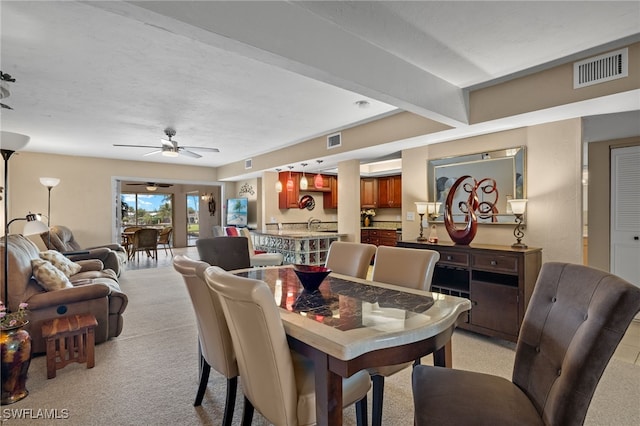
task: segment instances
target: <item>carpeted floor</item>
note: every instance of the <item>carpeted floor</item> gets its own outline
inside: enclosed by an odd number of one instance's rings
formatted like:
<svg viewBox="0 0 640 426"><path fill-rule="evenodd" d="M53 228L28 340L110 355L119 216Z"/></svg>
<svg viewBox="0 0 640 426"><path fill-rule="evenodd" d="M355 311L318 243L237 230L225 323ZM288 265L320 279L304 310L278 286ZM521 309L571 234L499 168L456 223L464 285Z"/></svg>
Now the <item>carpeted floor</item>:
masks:
<svg viewBox="0 0 640 426"><path fill-rule="evenodd" d="M33 359L29 372L28 388L31 394L22 401L2 408L2 418L7 424L118 425L220 425L224 406L225 379L212 371L207 392L201 407L193 407L197 386L197 333L191 305L181 277L170 267L162 265L157 268L126 271L121 278L121 288L129 295L129 305L125 313L124 331L120 336L96 347L96 367L88 370L85 365L71 364L58 371L56 379L46 380L45 358L40 356ZM640 425L640 366L612 359L594 396L585 425ZM514 355L514 344L462 331L456 331L453 338L454 367L490 373L510 378ZM385 381L384 425L411 425L413 405L410 384L410 368ZM240 384L233 424L240 424L242 401ZM351 407L344 412L345 425L355 425L355 410ZM253 425L267 425L266 420L256 413ZM425 357L423 364L432 364L431 357Z"/></svg>

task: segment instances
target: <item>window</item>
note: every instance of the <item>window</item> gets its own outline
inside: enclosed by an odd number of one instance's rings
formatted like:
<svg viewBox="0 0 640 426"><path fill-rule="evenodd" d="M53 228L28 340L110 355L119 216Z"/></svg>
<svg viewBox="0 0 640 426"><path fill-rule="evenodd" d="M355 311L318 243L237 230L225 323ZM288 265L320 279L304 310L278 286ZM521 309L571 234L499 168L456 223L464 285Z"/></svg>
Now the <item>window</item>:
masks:
<svg viewBox="0 0 640 426"><path fill-rule="evenodd" d="M139 226L159 227L172 226L173 220L173 194L130 193L123 193L121 196L122 218L122 227Z"/></svg>

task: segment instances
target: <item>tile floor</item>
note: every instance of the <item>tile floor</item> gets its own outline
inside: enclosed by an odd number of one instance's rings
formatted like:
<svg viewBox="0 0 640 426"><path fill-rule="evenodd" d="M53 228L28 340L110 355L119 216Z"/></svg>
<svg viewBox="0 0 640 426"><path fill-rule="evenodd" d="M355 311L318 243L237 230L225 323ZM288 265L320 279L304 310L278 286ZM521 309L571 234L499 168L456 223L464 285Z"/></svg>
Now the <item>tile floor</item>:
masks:
<svg viewBox="0 0 640 426"><path fill-rule="evenodd" d="M640 316L639 314L630 326L613 356L619 360L640 366ZM172 256L168 251L165 255L164 249L159 249L158 254L158 259L152 259L143 254L139 255L139 259L133 259L127 263L126 269L130 270L159 267L171 267ZM199 259L198 253L195 247L173 249L174 254L183 254L195 259Z"/></svg>

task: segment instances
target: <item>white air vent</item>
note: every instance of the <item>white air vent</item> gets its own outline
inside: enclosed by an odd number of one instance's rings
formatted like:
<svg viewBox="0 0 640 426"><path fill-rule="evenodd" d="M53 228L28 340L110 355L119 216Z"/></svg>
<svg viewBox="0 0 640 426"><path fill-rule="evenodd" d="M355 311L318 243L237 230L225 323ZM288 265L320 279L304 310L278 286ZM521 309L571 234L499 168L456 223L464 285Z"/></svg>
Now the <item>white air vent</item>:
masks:
<svg viewBox="0 0 640 426"><path fill-rule="evenodd" d="M252 159L249 159L245 160L245 169L251 169L252 167Z"/></svg>
<svg viewBox="0 0 640 426"><path fill-rule="evenodd" d="M621 78L628 76L628 49L624 48L619 50L590 58L574 63L574 89L580 88L596 84Z"/></svg>
<svg viewBox="0 0 640 426"><path fill-rule="evenodd" d="M327 136L327 149L329 149L342 146L341 145L341 133L337 133Z"/></svg>

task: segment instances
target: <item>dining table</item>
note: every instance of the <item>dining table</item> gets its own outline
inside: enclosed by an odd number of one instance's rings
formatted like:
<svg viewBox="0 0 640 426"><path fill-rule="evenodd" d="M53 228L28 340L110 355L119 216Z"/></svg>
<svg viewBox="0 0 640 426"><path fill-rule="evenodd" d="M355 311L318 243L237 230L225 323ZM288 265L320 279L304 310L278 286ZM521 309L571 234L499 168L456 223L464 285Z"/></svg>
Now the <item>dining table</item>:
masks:
<svg viewBox="0 0 640 426"><path fill-rule="evenodd" d="M304 290L291 264L282 266L254 268L232 271L236 275L264 281L273 293L291 349L313 360L315 375L317 425L342 426L342 379L366 368L398 364L417 360L426 355L433 354L435 366L452 367L452 356L451 337L457 324L467 319L471 304L468 299L360 279L331 272L314 293Z"/></svg>

